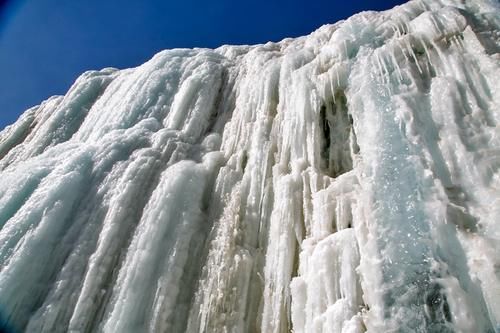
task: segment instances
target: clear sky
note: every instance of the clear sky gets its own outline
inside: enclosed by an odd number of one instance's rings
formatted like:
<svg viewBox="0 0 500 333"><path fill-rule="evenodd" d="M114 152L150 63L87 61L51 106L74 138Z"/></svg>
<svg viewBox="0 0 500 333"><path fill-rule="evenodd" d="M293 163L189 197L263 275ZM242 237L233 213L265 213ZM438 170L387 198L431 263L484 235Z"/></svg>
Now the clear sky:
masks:
<svg viewBox="0 0 500 333"><path fill-rule="evenodd" d="M407 1L401 0L253 0L246 1L230 0L52 0L0 0L0 129L13 122L26 109L53 95L64 94L77 77L85 70L112 67L123 68L136 66L144 62L162 49L181 47L217 47L224 44L250 44L278 41L286 37L294 37L308 34L323 24L336 22L363 10L384 10Z"/></svg>

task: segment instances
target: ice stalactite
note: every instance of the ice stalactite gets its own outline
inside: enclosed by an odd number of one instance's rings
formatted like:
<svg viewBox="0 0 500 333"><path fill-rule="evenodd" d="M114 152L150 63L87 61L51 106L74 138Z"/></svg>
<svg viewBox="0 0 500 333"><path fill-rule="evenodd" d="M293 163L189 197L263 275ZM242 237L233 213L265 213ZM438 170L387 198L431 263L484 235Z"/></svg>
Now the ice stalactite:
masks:
<svg viewBox="0 0 500 333"><path fill-rule="evenodd" d="M217 49L164 50L139 67L125 70L107 69L84 73L65 96L54 97L28 110L0 135L0 319L8 330L32 332L256 332L268 333L363 332L500 332L500 138L499 133L500 109L500 6L493 0L458 1L414 0L386 12L363 12L337 24L323 26L308 36L255 46L223 46Z"/></svg>

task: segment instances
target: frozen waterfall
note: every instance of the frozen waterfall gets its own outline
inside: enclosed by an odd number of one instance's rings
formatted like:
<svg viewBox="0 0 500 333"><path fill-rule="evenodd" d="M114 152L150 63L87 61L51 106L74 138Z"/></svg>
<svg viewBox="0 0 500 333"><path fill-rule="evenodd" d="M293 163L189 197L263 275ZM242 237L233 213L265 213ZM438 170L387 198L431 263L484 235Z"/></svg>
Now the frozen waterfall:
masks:
<svg viewBox="0 0 500 333"><path fill-rule="evenodd" d="M324 26L308 36L255 46L223 46L217 49L179 49L163 51L138 68L119 70L110 68L83 73L65 96L53 97L24 113L17 122L0 132L0 314L5 330L19 332L326 333L445 332L500 333L500 4L495 0L414 0L386 12L364 12L336 24Z"/></svg>

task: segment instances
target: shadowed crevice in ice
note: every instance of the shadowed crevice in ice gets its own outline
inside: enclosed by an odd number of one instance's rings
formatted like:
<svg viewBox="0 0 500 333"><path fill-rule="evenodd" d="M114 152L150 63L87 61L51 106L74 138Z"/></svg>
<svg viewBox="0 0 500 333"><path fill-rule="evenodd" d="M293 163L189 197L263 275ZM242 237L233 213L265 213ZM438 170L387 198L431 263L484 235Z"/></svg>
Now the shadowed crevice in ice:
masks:
<svg viewBox="0 0 500 333"><path fill-rule="evenodd" d="M322 148L321 154L323 161L325 173L334 178L353 169L353 165L352 156L360 151L356 141L356 136L354 132L353 122L353 118L348 112L347 100L344 92L339 90L334 94L334 100L321 106L319 114L320 120L320 127L323 133Z"/></svg>

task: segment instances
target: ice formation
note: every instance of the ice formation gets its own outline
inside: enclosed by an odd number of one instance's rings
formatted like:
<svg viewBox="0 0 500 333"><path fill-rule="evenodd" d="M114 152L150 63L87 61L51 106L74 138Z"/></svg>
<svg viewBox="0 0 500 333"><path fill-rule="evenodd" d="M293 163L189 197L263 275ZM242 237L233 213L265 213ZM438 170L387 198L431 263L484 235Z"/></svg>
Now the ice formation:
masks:
<svg viewBox="0 0 500 333"><path fill-rule="evenodd" d="M260 332L265 333L374 332L500 332L500 8L497 0L415 0L385 12L365 12L338 23L322 27L309 36L253 46L223 46L217 49L180 49L164 51L137 68L123 70L109 69L84 73L65 96L54 97L25 112L16 123L0 132L0 312L5 326L14 331L39 332Z"/></svg>

